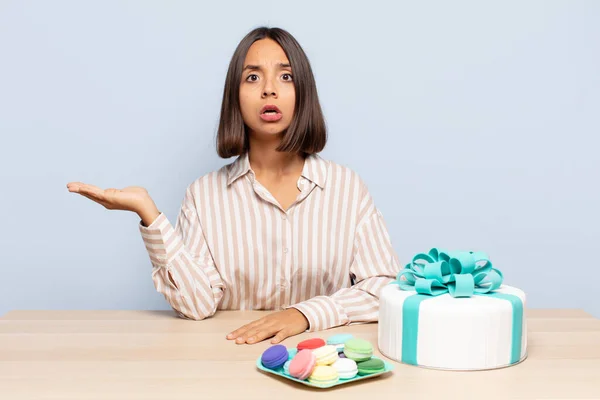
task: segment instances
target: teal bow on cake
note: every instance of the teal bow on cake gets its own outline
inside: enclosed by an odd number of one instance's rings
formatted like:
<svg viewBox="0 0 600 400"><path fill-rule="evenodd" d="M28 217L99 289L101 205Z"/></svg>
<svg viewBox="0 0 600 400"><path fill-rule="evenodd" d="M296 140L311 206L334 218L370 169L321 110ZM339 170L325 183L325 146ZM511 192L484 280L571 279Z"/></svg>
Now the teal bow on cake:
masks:
<svg viewBox="0 0 600 400"><path fill-rule="evenodd" d="M398 285L403 290L411 290L421 294L435 296L448 293L453 297L470 297L475 294L484 294L500 288L503 280L502 272L494 268L486 253L482 252L462 251L444 251L433 247L428 254L420 253L414 256L412 262L406 265L404 269L399 272L396 279L393 283Z"/></svg>

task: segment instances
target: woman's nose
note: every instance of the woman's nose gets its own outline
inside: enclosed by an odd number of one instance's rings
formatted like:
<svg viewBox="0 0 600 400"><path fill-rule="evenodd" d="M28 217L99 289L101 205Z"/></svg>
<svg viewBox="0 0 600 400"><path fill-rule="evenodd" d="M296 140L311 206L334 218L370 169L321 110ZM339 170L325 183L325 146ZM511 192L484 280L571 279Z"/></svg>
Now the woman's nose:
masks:
<svg viewBox="0 0 600 400"><path fill-rule="evenodd" d="M270 95L277 96L277 93L275 89L275 84L269 79L268 78L263 89L263 97L269 96Z"/></svg>
<svg viewBox="0 0 600 400"><path fill-rule="evenodd" d="M263 97L267 97L267 96L271 95L276 97L277 95L275 90L273 89L269 89L265 88L263 91Z"/></svg>

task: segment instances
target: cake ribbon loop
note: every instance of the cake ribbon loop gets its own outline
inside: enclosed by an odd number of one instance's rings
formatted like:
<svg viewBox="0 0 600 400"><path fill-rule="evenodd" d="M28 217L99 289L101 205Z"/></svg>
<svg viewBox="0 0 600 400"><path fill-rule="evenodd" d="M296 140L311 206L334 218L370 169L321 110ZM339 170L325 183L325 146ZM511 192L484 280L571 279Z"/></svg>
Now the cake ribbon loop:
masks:
<svg viewBox="0 0 600 400"><path fill-rule="evenodd" d="M503 280L502 274L498 269L494 268L486 253L469 251L446 251L433 247L427 254L421 253L414 256L411 262L406 265L398 274L394 282L403 290L415 291L419 294L435 296L448 293L453 297L470 297L476 294L484 294L500 288Z"/></svg>

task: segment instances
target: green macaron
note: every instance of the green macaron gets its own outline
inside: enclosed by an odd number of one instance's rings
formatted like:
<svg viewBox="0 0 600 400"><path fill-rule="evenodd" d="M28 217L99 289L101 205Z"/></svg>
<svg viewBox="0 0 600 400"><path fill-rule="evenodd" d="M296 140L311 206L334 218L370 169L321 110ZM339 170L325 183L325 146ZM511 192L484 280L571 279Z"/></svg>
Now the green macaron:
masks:
<svg viewBox="0 0 600 400"><path fill-rule="evenodd" d="M358 371L358 375L367 375L385 371L385 365L382 359L375 358L371 358L371 359L357 363Z"/></svg>
<svg viewBox="0 0 600 400"><path fill-rule="evenodd" d="M373 352L373 348L372 344L368 341L363 339L353 338L345 341L344 353L346 357L353 360L357 362L364 361L371 359Z"/></svg>

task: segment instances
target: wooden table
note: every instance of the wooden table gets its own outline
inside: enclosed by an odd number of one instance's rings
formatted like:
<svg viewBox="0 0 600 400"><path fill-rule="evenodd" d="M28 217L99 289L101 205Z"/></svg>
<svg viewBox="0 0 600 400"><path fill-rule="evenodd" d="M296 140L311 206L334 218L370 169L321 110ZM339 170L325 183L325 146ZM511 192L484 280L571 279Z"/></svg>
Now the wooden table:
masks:
<svg viewBox="0 0 600 400"><path fill-rule="evenodd" d="M213 317L200 322L178 319L172 311L12 311L0 319L0 399L220 399L280 399L290 400L304 398L351 399L366 396L382 399L461 399L466 398L491 399L529 398L542 399L600 399L600 321L580 310L527 310L528 323L529 357L522 363L512 367L490 371L470 372L452 372L426 369L394 362L395 370L389 374L328 389L316 389L259 371L254 362L271 343L266 341L253 345L238 345L225 339L226 333L267 313L256 311L220 311ZM289 347L308 337L326 337L335 333L348 332L376 343L377 324L362 324L303 334L287 339L282 343Z"/></svg>

